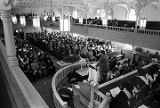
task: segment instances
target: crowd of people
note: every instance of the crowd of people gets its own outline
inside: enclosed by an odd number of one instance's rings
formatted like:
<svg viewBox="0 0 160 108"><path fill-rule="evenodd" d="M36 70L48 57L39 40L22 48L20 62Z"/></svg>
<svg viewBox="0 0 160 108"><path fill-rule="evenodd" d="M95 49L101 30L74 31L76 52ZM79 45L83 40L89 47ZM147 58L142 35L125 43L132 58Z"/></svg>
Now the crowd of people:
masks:
<svg viewBox="0 0 160 108"><path fill-rule="evenodd" d="M54 75L55 71L55 66L54 66L52 61L48 54L47 54L44 52L35 47L28 42L21 39L15 38L16 48L17 52L17 56L19 64L20 67L29 79L34 82L38 79L41 78L51 75Z"/></svg>
<svg viewBox="0 0 160 108"><path fill-rule="evenodd" d="M133 62L133 64L130 64L130 60L128 59L123 62L119 62L119 57L116 56L118 55L114 55L109 54L112 53L111 48L112 46L110 42L108 43L99 39L91 38L74 37L70 35L66 36L61 36L61 34L57 32L53 33L40 32L37 32L33 33L29 33L25 36L27 36L27 41L24 41L20 39L16 39L17 52L17 56L19 59L20 66L25 73L31 80L36 81L34 80L40 77L46 76L49 74L54 74L55 70L53 63L50 58L45 52L49 53L50 54L59 60L64 60L64 61L73 63L80 60L82 58L89 60L87 61L91 61L98 62L96 66L100 66L100 78L101 76L100 84L112 79L130 72L135 69L139 69L138 71L142 71L139 68L151 62L152 58L148 56L148 51L145 56L138 55L135 55ZM113 98L111 103L111 107L114 108L118 105L119 107L122 103L123 108L130 108L130 104L126 104L126 102L118 102L122 95L123 101L127 101L131 98L135 96L137 96L139 90L140 92L143 88L139 82L142 82L144 78L140 79L138 79L138 83L137 81L136 83L137 79L135 79L131 82L127 82L127 83L121 85L120 87L122 92L119 93L116 98ZM71 103L73 102L73 91L71 90L72 86L72 85L87 79L89 75L83 76L82 76L75 72L77 70L73 70L75 71L69 73L67 77L67 85L65 85L61 88L59 88L59 93L61 97L64 101L68 101L66 102ZM147 69L148 74L146 76L146 72L137 72L140 73L145 73L145 78L147 79L151 78L150 79L145 85L150 85L150 81L152 85L153 85L151 89L157 88L157 83L152 83L157 81L159 77L159 73L157 66L153 66L151 69ZM134 89L137 93L134 94L130 93L128 98L124 96L126 92L127 88L126 84L129 83L128 85L132 85L132 90L134 87ZM125 59L125 55L122 50L120 54L121 55L120 59ZM142 78L138 76L134 78ZM68 104L71 106L74 104ZM127 107L123 106L128 105ZM32 47L35 46L37 47ZM150 77L147 76L149 75ZM65 96L67 95L68 97Z"/></svg>
<svg viewBox="0 0 160 108"><path fill-rule="evenodd" d="M60 60L64 60L64 61L70 56L76 56L76 60L77 59L81 57L90 61L96 61L99 59L98 55L99 57L100 50L104 50L109 51L108 48L105 47L105 42L98 39L92 38L88 38L74 37L70 35L66 36L61 36L60 33L54 33L48 34L44 32L40 32L38 33L29 33L27 34L27 38L30 42L36 46L37 46L43 50L47 51L48 52L56 58Z"/></svg>
<svg viewBox="0 0 160 108"><path fill-rule="evenodd" d="M104 51L105 55L108 53L111 53L111 48L112 46L110 42L106 43L107 42L98 39L92 38L88 38L74 37L70 35L68 36L61 36L60 33L54 33L48 34L44 32L40 32L38 33L29 33L27 34L27 38L29 41L30 42L36 46L37 46L43 50L50 53L52 55L59 60L63 60L64 61L74 63L72 62L78 61L82 58L87 59L87 60L92 62L93 61L97 62L100 59L101 53L99 52ZM108 69L106 73L110 70L113 72L114 71L117 77L121 72L123 74L124 74L130 71L132 69L127 68L129 64L129 61L126 61L122 64L118 63L118 58L117 60L116 55L109 55L108 58L107 63L108 61ZM125 58L125 54L121 51L122 59ZM117 69L119 69L120 70L119 74ZM106 80L106 78L103 79ZM120 67L122 68L119 68Z"/></svg>
<svg viewBox="0 0 160 108"><path fill-rule="evenodd" d="M58 32L51 33L41 32L36 32L34 33L29 33L27 34L27 38L29 41L30 42L41 49L49 53L59 60L64 60L62 61L73 63L80 60L82 58L86 59L91 62L93 61L98 62L99 62L101 68L99 69L103 71L104 72L100 72L101 79L102 81L100 82L104 82L109 80L115 77L117 77L121 75L123 75L131 71L136 68L141 67L151 62L151 60L150 59L144 63L144 59L141 59L144 57L139 56L139 59L138 60L136 56L134 59L135 59L133 63L134 64L130 64L130 60L129 59L124 61L123 63L118 62L118 57L117 59L116 55L109 54L112 53L111 49L112 45L111 42L105 42L105 41L93 38L88 38L76 37L70 36L72 35L63 36ZM106 53L103 55L107 56L107 59L105 63L101 63L102 60L102 62L106 59L100 59L101 57L101 52L102 52ZM121 59L125 59L125 55L122 50L120 53L121 57L122 55ZM147 58L146 56L147 60L149 58L146 54ZM107 67L108 67L107 71L106 68ZM106 64L103 66L101 65ZM74 75L77 76L79 75Z"/></svg>
<svg viewBox="0 0 160 108"><path fill-rule="evenodd" d="M119 86L121 90L120 90L119 94L115 97L112 97L112 102L111 100L110 107L113 108L134 108L139 106L143 104L144 104L150 108L159 108L160 102L160 96L155 94L157 94L157 92L156 91L160 89L160 69L159 65L154 64L154 65L151 66L145 69L141 68L138 69L138 73L137 76L134 77L129 80L126 81ZM154 105L153 103L154 100Z"/></svg>
<svg viewBox="0 0 160 108"><path fill-rule="evenodd" d="M67 59L64 57L68 57L73 55L77 57L78 58L75 58L79 60L80 59L76 56L78 56L79 52L79 50L81 43L83 46L83 41L79 39L77 40L74 38L70 36L68 37L62 36L61 37L59 33L47 34L43 32L39 33L31 33L27 34L27 37L29 41L35 45L40 47L41 49L46 51L53 55L56 58L60 60Z"/></svg>
<svg viewBox="0 0 160 108"><path fill-rule="evenodd" d="M154 54L152 54L148 51L144 52L142 52L138 54L135 54L134 57L134 61L133 62L136 67L141 67L149 63L153 60L156 60L158 63L160 60L160 56L158 52L157 52Z"/></svg>
<svg viewBox="0 0 160 108"><path fill-rule="evenodd" d="M113 108L134 108L140 106L138 105L146 104L144 105L149 106L152 108L158 108L158 107L160 104L160 96L156 94L158 93L157 92L160 88L160 82L159 84L160 78L160 69L159 65L155 64L145 69L141 68L138 68L137 73L139 73L135 76L127 80L126 80L122 83L119 84L121 85L117 85L120 89L119 93L114 97L111 94L112 101L111 99L110 107ZM80 82L83 82L81 81L87 80L88 75L84 76L81 76L75 72L70 72L67 77L68 79L67 84L62 87L58 89L58 91L60 95L63 100L64 101L68 102L69 106L71 106L74 108L75 100L76 101L78 105L78 95L76 100L74 97L75 97L73 89L73 85L77 85L79 81ZM154 105L153 103L154 101ZM76 78L78 79L75 79ZM79 105L80 107L80 104Z"/></svg>
<svg viewBox="0 0 160 108"><path fill-rule="evenodd" d="M108 20L107 25L110 26L118 27L122 27L126 28L126 27L130 28L134 28L135 26L135 22L134 21L130 21L120 20L114 19L112 20ZM103 23L103 19L101 17L97 18L99 17L95 17L94 19L88 18L87 20L87 24L92 25L101 25L102 27ZM72 19L73 23L80 23L79 19ZM83 24L86 24L86 19L83 19ZM137 28L139 29L139 25Z"/></svg>

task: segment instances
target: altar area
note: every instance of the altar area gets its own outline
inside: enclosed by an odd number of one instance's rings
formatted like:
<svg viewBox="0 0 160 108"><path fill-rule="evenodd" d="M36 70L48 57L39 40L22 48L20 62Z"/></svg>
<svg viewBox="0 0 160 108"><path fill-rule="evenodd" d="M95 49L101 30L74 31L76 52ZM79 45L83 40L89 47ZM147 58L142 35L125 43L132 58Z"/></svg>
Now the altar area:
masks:
<svg viewBox="0 0 160 108"><path fill-rule="evenodd" d="M77 73L82 76L84 76L88 75L88 79L87 80L88 82L92 82L93 80L93 82L98 84L99 78L99 69L97 68L96 70L96 66L97 62L91 64L87 64L89 65L85 68L82 68L76 71L76 73Z"/></svg>
<svg viewBox="0 0 160 108"><path fill-rule="evenodd" d="M68 63L62 60L61 61L57 61L58 68L62 68L71 64L73 63ZM74 63L85 63L87 61L83 58L82 58L78 61Z"/></svg>

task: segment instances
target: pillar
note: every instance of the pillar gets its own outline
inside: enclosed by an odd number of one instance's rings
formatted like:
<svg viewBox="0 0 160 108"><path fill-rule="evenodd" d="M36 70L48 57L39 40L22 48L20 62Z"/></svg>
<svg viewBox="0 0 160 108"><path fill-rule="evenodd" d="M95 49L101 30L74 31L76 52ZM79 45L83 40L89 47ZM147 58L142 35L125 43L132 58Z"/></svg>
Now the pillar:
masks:
<svg viewBox="0 0 160 108"><path fill-rule="evenodd" d="M1 13L3 24L4 31L5 41L6 51L9 65L18 65L18 63L16 55L16 50L15 43L13 35L12 25L11 16L11 10L3 10L5 11L1 11Z"/></svg>
<svg viewBox="0 0 160 108"><path fill-rule="evenodd" d="M94 93L96 89L98 86L98 85L93 82L90 83L91 87L90 97L90 101L88 107L89 108L93 108L94 106Z"/></svg>
<svg viewBox="0 0 160 108"><path fill-rule="evenodd" d="M88 4L87 4L86 8L85 12L86 10L86 16L85 14L86 19L85 28L85 33L89 32L87 30L87 20L88 14L87 16L88 12Z"/></svg>
<svg viewBox="0 0 160 108"><path fill-rule="evenodd" d="M137 29L137 26L140 26L140 11L139 9L136 13L136 20L135 29Z"/></svg>
<svg viewBox="0 0 160 108"><path fill-rule="evenodd" d="M133 63L135 50L135 46L133 45L132 55L131 58L130 65L134 64Z"/></svg>
<svg viewBox="0 0 160 108"><path fill-rule="evenodd" d="M67 102L64 102L63 108L68 108L68 106Z"/></svg>
<svg viewBox="0 0 160 108"><path fill-rule="evenodd" d="M102 102L99 106L99 108L110 108L110 106L111 98L110 93L107 92L105 97Z"/></svg>
<svg viewBox="0 0 160 108"><path fill-rule="evenodd" d="M134 10L135 8L136 14L136 22L135 27L137 30L137 26L141 25L140 24L140 12L146 5L146 0L138 0L136 4Z"/></svg>

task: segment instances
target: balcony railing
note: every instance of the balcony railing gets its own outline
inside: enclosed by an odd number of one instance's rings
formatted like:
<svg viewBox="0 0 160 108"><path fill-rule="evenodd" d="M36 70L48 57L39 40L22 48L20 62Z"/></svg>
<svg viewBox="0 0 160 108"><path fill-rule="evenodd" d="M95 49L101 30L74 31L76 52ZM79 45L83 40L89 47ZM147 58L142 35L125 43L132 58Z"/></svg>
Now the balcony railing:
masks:
<svg viewBox="0 0 160 108"><path fill-rule="evenodd" d="M99 25L91 24L87 24L86 27L97 28L99 28L113 31L124 32L128 32L141 34L152 35L160 35L160 30L155 30L141 29L137 29L124 27L120 27L108 26ZM72 25L79 26L85 26L85 24L74 24Z"/></svg>
<svg viewBox="0 0 160 108"><path fill-rule="evenodd" d="M131 78L135 77L136 74L137 76L137 70L135 70L131 72L119 77L109 81L105 83L98 86L98 88L94 88L91 87L91 91L93 90L94 89L94 92L93 92L92 91L90 95L91 96L89 101L91 102L91 97L93 96L94 98L93 97L93 102L94 108L109 108L109 104L111 99L107 94L105 96L105 93L109 91L111 89L123 82ZM76 63L71 65L70 65L63 68L57 72L56 73L53 78L52 81L53 98L53 100L55 104L56 108L68 108L68 107L67 103L62 100L59 95L57 91L57 87L64 78L66 78L66 77L69 73L79 69L82 67L85 68L87 63ZM149 67L155 63L151 63L143 67L144 69ZM93 94L92 96L92 92Z"/></svg>
<svg viewBox="0 0 160 108"><path fill-rule="evenodd" d="M37 91L33 86L26 76L24 74L20 68L21 67L14 65L16 66L9 66L7 61L6 54L5 46L3 45L1 41L0 42L0 46L3 46L1 47L0 48L0 61L5 72L5 76L7 80L9 85L8 85L11 90L11 94L12 94L17 105L17 108L49 108L48 106L42 98Z"/></svg>
<svg viewBox="0 0 160 108"><path fill-rule="evenodd" d="M84 69L84 66L85 68L87 63L76 63L71 65L70 65L63 68L58 71L57 71L52 80L52 84L53 96L53 100L56 107L57 108L68 108L68 107L67 103L62 100L59 95L57 91L57 87L61 81L65 78L66 78L67 75L74 70L77 70L81 68L82 66ZM101 93L101 91L100 93L97 89L94 94L94 104L98 105L97 107L101 104L105 97L106 96Z"/></svg>

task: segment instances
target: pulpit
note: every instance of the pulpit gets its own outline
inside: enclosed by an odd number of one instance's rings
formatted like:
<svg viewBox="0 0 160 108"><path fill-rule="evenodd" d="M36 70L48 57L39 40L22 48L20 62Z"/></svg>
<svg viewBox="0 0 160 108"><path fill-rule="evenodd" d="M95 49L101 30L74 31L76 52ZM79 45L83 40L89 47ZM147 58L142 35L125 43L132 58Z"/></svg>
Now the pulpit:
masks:
<svg viewBox="0 0 160 108"><path fill-rule="evenodd" d="M89 64L89 66L85 68L82 68L76 71L76 73L77 73L82 76L89 75L88 78L88 80L89 82L94 81L96 83L98 83L99 79L99 70L96 69L96 63L92 63L94 64Z"/></svg>
<svg viewBox="0 0 160 108"><path fill-rule="evenodd" d="M99 79L99 71L100 70L96 69L96 63L91 64L89 66L89 71L88 69L89 73L88 81L90 82L91 81L95 81L93 82L98 83Z"/></svg>

